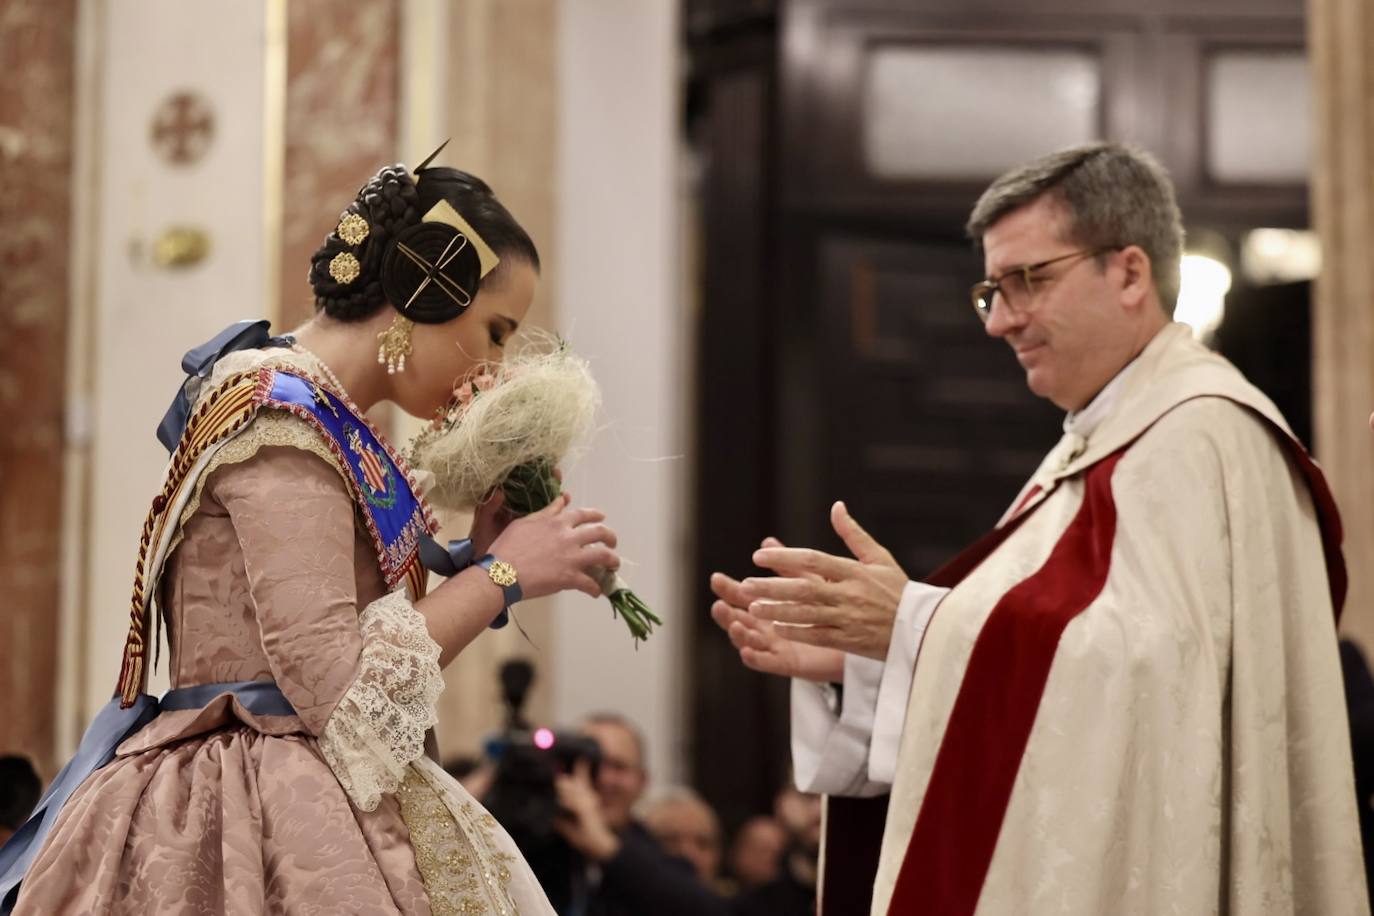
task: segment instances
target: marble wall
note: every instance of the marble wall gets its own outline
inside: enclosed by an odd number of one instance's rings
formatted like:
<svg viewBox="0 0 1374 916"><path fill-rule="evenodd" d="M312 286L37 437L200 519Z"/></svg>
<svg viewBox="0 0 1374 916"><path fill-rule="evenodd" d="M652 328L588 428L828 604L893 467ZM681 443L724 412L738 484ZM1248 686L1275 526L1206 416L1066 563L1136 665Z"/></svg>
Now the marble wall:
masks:
<svg viewBox="0 0 1374 916"><path fill-rule="evenodd" d="M600 0L562 6L558 50L557 277L555 285L559 323L579 351L589 358L604 395L602 427L589 452L570 469L569 485L579 501L602 508L619 534L625 577L665 621L665 625L635 651L622 623L612 618L604 603L566 593L557 597L552 645L555 718L565 722L598 710L620 711L644 728L654 785L677 782L687 775L686 653L690 651L691 615L707 611L685 603L692 548L686 495L690 474L687 419L694 388L691 369L692 328L681 281L679 145L680 71L678 4L671 0Z"/></svg>
<svg viewBox="0 0 1374 916"><path fill-rule="evenodd" d="M112 694L127 628L138 536L168 457L152 433L185 375L179 365L184 352L240 318L271 313L274 296L269 220L277 205L270 178L272 58L280 53L281 3L222 4L215 0L87 0L79 4L82 36L78 159L93 161L88 177L73 185L80 218L72 235L85 240L77 272L89 280L73 304L72 339L84 338L79 359L82 377L72 376L67 399L80 431L69 444L69 457L86 477L66 524L66 552L73 565L64 628L79 637L72 645L64 635L62 689L73 697L59 737L69 742ZM214 125L200 157L186 162L169 161L157 127L171 99L195 97ZM209 241L202 258L177 265L157 255L177 227L194 229ZM165 660L149 680L154 692L167 683Z"/></svg>
<svg viewBox="0 0 1374 916"><path fill-rule="evenodd" d="M7 71L6 91L0 94L0 260L0 580L6 584L0 608L0 753L24 751L49 775L53 770L55 673L58 629L68 280L75 79L75 0L9 0L0 6L0 57Z"/></svg>
<svg viewBox="0 0 1374 916"><path fill-rule="evenodd" d="M381 166L397 161L400 1L396 0L291 0L287 5L287 64L280 298L281 329L290 329L313 314L313 301L307 279L311 255L337 222L339 213L350 203L363 183Z"/></svg>
<svg viewBox="0 0 1374 916"><path fill-rule="evenodd" d="M1369 253L1374 247L1374 53L1374 12L1367 0L1309 0L1309 45L1313 77L1316 151L1312 187L1313 223L1322 244L1322 271L1317 281L1313 306L1313 346L1315 443L1341 509L1345 530L1345 555L1350 574L1350 590L1342 630L1359 641L1367 653L1374 650L1374 569L1368 561L1374 554L1374 437L1366 424L1374 403L1374 279L1369 266Z"/></svg>

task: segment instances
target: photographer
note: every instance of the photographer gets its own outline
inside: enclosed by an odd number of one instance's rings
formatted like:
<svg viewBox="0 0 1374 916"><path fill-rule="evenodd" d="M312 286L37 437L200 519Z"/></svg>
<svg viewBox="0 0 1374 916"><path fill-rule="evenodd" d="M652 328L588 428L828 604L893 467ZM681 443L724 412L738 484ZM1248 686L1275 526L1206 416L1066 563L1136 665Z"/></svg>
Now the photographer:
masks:
<svg viewBox="0 0 1374 916"><path fill-rule="evenodd" d="M630 815L647 784L642 741L636 729L621 716L605 714L592 717L583 724L582 733L596 742L602 754L595 781L586 760L575 763L572 773L556 777L556 792L562 813L554 823L561 837L586 860L589 872L587 916L627 916L650 913L666 916L699 916L726 912L726 903L700 881L690 863L668 855L644 827Z"/></svg>

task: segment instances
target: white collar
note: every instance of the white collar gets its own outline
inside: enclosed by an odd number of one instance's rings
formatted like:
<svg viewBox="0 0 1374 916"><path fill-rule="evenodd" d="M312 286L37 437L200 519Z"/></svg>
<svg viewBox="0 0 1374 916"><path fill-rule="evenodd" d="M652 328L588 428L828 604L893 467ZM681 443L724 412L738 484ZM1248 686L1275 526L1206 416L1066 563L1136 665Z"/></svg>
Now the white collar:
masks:
<svg viewBox="0 0 1374 916"><path fill-rule="evenodd" d="M1113 411L1126 380L1137 362L1133 359L1081 410L1068 412L1063 423L1063 429L1066 434L1073 434L1084 440L1090 439L1092 433Z"/></svg>

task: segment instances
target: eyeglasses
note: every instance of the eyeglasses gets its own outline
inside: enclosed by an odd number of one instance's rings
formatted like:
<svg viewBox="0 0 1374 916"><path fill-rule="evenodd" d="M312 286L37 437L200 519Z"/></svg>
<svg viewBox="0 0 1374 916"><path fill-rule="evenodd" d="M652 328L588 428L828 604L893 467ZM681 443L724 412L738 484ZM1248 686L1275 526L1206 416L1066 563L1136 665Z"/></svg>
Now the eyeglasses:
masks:
<svg viewBox="0 0 1374 916"><path fill-rule="evenodd" d="M1094 257L1109 251L1120 251L1122 246L1105 246L1097 248L1077 251L1039 262L1013 268L996 277L989 278L973 285L970 292L973 307L981 321L985 323L989 320L993 307L994 298L1000 294L1005 305L1014 313L1021 313L1028 309L1039 285L1047 284L1063 276L1063 272L1055 277L1038 277L1034 275L1052 265L1070 260Z"/></svg>

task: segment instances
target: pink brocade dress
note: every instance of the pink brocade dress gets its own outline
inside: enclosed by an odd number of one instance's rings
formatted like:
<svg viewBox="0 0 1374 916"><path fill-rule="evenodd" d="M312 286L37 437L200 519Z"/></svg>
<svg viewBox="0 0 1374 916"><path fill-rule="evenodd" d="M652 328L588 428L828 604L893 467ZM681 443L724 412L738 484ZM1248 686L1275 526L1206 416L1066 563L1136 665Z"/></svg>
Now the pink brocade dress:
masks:
<svg viewBox="0 0 1374 916"><path fill-rule="evenodd" d="M389 593L337 461L306 422L281 411L262 410L243 433L223 446L201 476L160 582L172 687L251 680L274 680L298 715L256 716L226 694L202 709L164 713L121 745L116 759L85 781L68 802L24 881L16 914L408 914L553 913L545 896L509 837L467 793L423 753L440 691L439 650L403 589Z"/></svg>

